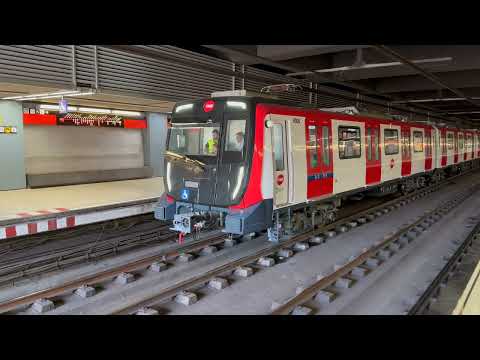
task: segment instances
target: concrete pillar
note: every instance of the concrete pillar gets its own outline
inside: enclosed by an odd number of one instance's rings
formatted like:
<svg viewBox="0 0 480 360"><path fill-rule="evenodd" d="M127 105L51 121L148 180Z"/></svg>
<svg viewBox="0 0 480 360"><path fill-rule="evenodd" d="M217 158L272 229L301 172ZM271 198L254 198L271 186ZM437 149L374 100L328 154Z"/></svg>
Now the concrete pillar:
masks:
<svg viewBox="0 0 480 360"><path fill-rule="evenodd" d="M24 136L22 103L13 101L0 101L0 127L16 127L16 134L10 134L0 133L0 190L8 190L21 189L26 187L26 181L24 157Z"/></svg>
<svg viewBox="0 0 480 360"><path fill-rule="evenodd" d="M148 126L144 133L144 150L145 166L150 166L153 170L153 177L164 176L164 154L166 146L167 128L167 114L153 113L146 113Z"/></svg>

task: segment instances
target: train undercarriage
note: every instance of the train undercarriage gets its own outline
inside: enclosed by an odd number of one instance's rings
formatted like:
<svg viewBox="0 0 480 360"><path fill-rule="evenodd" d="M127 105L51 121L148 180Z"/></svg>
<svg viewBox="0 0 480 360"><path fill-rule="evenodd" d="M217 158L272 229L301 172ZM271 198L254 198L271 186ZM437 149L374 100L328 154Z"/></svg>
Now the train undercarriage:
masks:
<svg viewBox="0 0 480 360"><path fill-rule="evenodd" d="M294 205L274 210L264 219L265 223L260 230L258 223L255 230L250 232L243 228L230 231L232 228L231 223L226 225L226 220L229 214L227 209L217 208L196 204L187 204L177 203L171 215L173 219L173 230L179 232L179 238L181 242L186 234L192 234L193 239L197 237L200 232L220 228L232 238L252 238L267 233L269 241L278 242L283 238L335 222L338 212L347 199L361 200L367 197L381 197L398 193L404 195L439 182L447 178L480 166L480 158L457 165L453 165L443 169L437 169L427 174L423 173L399 180L388 182L372 188L342 194L326 200ZM165 214L160 216L165 218L169 215ZM272 206L263 204L267 208ZM266 213L262 209L260 213Z"/></svg>

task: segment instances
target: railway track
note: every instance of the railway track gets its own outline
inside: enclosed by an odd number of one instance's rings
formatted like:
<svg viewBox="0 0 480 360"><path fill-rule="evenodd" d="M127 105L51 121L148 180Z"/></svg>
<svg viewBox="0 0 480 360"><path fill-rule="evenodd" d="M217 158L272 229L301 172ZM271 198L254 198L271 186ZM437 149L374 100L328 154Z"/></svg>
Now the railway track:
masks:
<svg viewBox="0 0 480 360"><path fill-rule="evenodd" d="M163 301L169 301L176 295L193 288L204 285L210 280L220 278L224 274L251 264L257 264L259 259L264 259L276 253L289 250L293 246L298 248L299 244L308 247L308 243L317 244L324 242L326 238L334 236L339 232L344 232L354 227L359 226L393 210L424 196L450 183L457 177L467 173L446 179L441 182L418 191L398 198L342 219L328 225L290 238L277 244L267 244L265 248L249 255L228 263L219 266L207 272L186 279L158 293L117 310L112 313L119 314L131 314ZM146 268L155 262L172 260L184 254L220 244L225 241L225 235L219 235L215 237L204 239L178 247L171 252L158 254L99 273L70 282L61 286L44 290L36 293L13 299L0 304L0 313L5 313L40 300L62 295L83 286L96 284L124 273ZM368 255L362 254L362 259Z"/></svg>
<svg viewBox="0 0 480 360"><path fill-rule="evenodd" d="M436 208L428 212L417 220L403 227L394 233L388 236L380 243L368 249L331 273L321 278L272 311L271 315L283 315L305 313L309 313L312 309L304 305L316 297L327 304L334 299L335 294L328 289L335 285L349 287L351 283L361 277L368 275L368 273L374 271L382 262L386 261L391 257L393 252L399 250L415 239L419 234L427 229L449 212L468 198L474 192L480 189L480 185L476 185L475 187L467 189L456 199L447 201ZM426 303L421 301L418 306Z"/></svg>
<svg viewBox="0 0 480 360"><path fill-rule="evenodd" d="M93 225L88 225L79 229L71 230L65 230L56 234L44 234L18 239L0 244L0 286L10 284L14 285L17 280L39 275L60 269L65 269L71 266L93 261L141 247L157 244L175 239L175 234L170 231L168 225L157 221L151 216L142 215L124 219L115 220Z"/></svg>
<svg viewBox="0 0 480 360"><path fill-rule="evenodd" d="M432 282L419 298L416 303L412 306L408 312L408 315L419 315L428 313L430 304L436 300L440 293L443 286L445 285L456 270L458 266L462 261L463 257L468 253L469 249L474 243L478 243L480 239L480 223L477 224L464 241L460 243L454 254L450 257L445 265ZM467 295L459 311L460 315L469 296Z"/></svg>

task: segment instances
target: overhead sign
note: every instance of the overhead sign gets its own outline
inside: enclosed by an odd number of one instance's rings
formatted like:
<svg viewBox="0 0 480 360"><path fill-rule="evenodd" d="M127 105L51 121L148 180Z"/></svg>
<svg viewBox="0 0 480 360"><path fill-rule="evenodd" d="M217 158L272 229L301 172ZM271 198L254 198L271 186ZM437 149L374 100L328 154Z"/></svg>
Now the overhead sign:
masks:
<svg viewBox="0 0 480 360"><path fill-rule="evenodd" d="M68 101L65 99L61 99L59 102L59 113L62 114L67 114L68 112Z"/></svg>
<svg viewBox="0 0 480 360"><path fill-rule="evenodd" d="M57 117L57 125L78 126L110 127L119 127L123 128L124 124L123 117L116 115L109 115L103 114L101 115L93 114L70 113L63 116L61 115Z"/></svg>
<svg viewBox="0 0 480 360"><path fill-rule="evenodd" d="M17 127L13 126L0 126L0 134L17 134Z"/></svg>

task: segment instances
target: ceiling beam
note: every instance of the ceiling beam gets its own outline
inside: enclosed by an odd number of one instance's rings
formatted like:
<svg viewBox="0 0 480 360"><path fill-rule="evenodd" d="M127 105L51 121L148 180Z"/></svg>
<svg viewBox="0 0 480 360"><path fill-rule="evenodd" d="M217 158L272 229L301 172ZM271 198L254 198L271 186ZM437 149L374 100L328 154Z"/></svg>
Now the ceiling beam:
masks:
<svg viewBox="0 0 480 360"><path fill-rule="evenodd" d="M417 106L391 105L388 101L393 99L381 100L366 96L362 96L359 100L358 93L341 90L321 85L317 85L317 89L304 88L304 92L317 93L323 95L327 95L350 100L351 101L359 101L365 103L377 105L386 108L390 108L403 112L410 113L426 117L435 118L448 122L454 122L460 125L472 126L468 124L462 123L463 119L456 118L451 116L447 117L436 113L435 109ZM239 78L246 78L263 82L271 83L271 79L267 77L231 70L212 65L202 64L191 60L183 59L173 56L164 54L144 46L128 45L104 45L105 47L134 54L143 56L154 59L161 60L176 65L180 63L194 68L212 72L231 76L235 76ZM272 64L278 64L267 59L261 59ZM299 69L294 68L289 71L299 71ZM315 74L314 78L320 77ZM285 78L287 82L288 77Z"/></svg>
<svg viewBox="0 0 480 360"><path fill-rule="evenodd" d="M423 69L416 64L409 60L392 49L384 45L377 45L373 47L392 59L398 59L399 61L413 69L423 76L439 86L448 90L460 97L466 98L469 103L480 108L480 103L472 98L468 97L461 91L449 85L443 81L435 75Z"/></svg>

